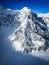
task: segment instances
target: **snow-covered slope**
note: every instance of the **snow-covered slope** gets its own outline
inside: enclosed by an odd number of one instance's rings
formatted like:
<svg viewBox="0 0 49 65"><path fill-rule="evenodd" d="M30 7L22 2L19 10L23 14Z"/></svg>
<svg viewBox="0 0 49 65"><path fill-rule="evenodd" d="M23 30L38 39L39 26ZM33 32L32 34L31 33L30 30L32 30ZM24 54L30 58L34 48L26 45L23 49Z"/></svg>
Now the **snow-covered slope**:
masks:
<svg viewBox="0 0 49 65"><path fill-rule="evenodd" d="M40 13L39 15L38 13L38 16L43 18L43 19L47 25L48 29L49 27L49 13L44 14Z"/></svg>
<svg viewBox="0 0 49 65"><path fill-rule="evenodd" d="M0 9L0 27L3 27L1 28L6 27L7 31L9 27L11 31L12 30L11 27L15 30L8 36L10 40L11 40L13 44L12 44L16 51L20 51L28 53L34 51L32 50L37 51L42 51L40 50L45 51L46 51L47 47L48 49L49 41L49 33L47 25L47 22L46 24L42 18L37 16L34 12L31 11L33 10L26 8L28 7L24 7L24 8L20 10L16 10L4 9Z"/></svg>
<svg viewBox="0 0 49 65"><path fill-rule="evenodd" d="M49 18L49 13L46 13L42 14L44 13L39 13L38 16L41 17L45 17Z"/></svg>
<svg viewBox="0 0 49 65"><path fill-rule="evenodd" d="M18 19L17 19L20 23L21 21L21 25L15 30L13 34L10 34L12 35L8 37L12 40L10 41L13 41L13 46L16 50L21 51L28 53L28 52L32 52L32 50L38 51L36 50L40 51L41 50L46 50L49 43L48 41L49 39L49 33L47 25L42 18L37 16L34 12L31 11L33 10L26 8L28 7L24 7L23 9L18 12L20 12L18 16Z"/></svg>

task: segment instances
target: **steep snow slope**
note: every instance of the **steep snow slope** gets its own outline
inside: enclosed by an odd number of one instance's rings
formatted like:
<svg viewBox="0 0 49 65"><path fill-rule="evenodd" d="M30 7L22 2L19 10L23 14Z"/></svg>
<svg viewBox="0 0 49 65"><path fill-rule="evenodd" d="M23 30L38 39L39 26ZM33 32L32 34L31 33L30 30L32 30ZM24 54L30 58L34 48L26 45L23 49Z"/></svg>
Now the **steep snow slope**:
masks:
<svg viewBox="0 0 49 65"><path fill-rule="evenodd" d="M38 17L41 17L44 21L46 24L48 28L48 32L49 30L49 13L45 13L45 14L40 13L39 15L38 13ZM49 40L47 40L48 41L49 43Z"/></svg>
<svg viewBox="0 0 49 65"><path fill-rule="evenodd" d="M48 29L49 27L49 13L44 14L40 13L39 15L38 13L38 16L43 18L43 19L47 25Z"/></svg>
<svg viewBox="0 0 49 65"><path fill-rule="evenodd" d="M32 50L38 51L37 50L39 51L42 50L42 51L47 49L47 48L49 44L49 40L48 42L49 38L49 33L47 25L42 18L37 16L34 12L31 11L33 10L26 8L28 7L24 7L23 9L19 11L18 17L17 21L21 22L21 25L14 31L15 32L8 37L12 40L10 41L13 41L13 47L18 51L22 51L27 53L32 52Z"/></svg>
<svg viewBox="0 0 49 65"><path fill-rule="evenodd" d="M42 51L40 50L44 51L48 48L49 42L49 33L47 25L44 20L40 17L39 17L33 12L32 11L32 10L27 8L27 7L22 8L24 9L19 10L15 10L5 9L1 8L0 13L0 27L4 28L5 27L8 31L8 27L10 30L14 29L14 31L8 36L11 41L12 41L13 45L13 46L15 49L15 50L24 52L28 53L34 51L32 50L37 51Z"/></svg>

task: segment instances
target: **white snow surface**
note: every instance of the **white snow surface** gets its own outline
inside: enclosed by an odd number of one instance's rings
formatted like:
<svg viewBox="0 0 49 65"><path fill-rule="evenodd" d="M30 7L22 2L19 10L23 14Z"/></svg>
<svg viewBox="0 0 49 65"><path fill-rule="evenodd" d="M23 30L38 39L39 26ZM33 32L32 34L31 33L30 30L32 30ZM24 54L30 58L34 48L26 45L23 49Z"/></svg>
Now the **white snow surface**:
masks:
<svg viewBox="0 0 49 65"><path fill-rule="evenodd" d="M44 13L39 13L38 16L41 17L48 17L49 19L49 13L46 13L42 14Z"/></svg>

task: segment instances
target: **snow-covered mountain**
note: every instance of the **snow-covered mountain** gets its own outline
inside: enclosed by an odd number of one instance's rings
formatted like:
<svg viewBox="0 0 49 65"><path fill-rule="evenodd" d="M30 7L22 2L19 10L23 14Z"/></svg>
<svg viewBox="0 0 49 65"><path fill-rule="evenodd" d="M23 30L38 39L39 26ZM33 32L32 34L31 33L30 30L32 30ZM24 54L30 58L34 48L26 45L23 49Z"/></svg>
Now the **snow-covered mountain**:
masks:
<svg viewBox="0 0 49 65"><path fill-rule="evenodd" d="M48 28L47 23L46 24L43 18L36 15L36 13L35 13L30 9L26 7L24 7L24 8L20 10L16 10L4 9L0 9L0 27L6 27L8 29L9 26L10 28L13 27L11 28L15 27L15 28L12 34L11 33L9 37L13 44L13 47L18 51L20 51L28 53L34 51L32 50L37 51L42 51L40 50L45 51L46 51L47 47L48 49L49 43L49 32Z"/></svg>
<svg viewBox="0 0 49 65"><path fill-rule="evenodd" d="M49 13L46 13L44 14L41 13L37 15L40 17L42 17L42 18L47 25L48 29L49 27Z"/></svg>
<svg viewBox="0 0 49 65"><path fill-rule="evenodd" d="M14 10L14 11L10 9L8 9L0 8L0 26L3 26L10 27L19 25L19 22L15 19L15 15L17 17L19 11Z"/></svg>

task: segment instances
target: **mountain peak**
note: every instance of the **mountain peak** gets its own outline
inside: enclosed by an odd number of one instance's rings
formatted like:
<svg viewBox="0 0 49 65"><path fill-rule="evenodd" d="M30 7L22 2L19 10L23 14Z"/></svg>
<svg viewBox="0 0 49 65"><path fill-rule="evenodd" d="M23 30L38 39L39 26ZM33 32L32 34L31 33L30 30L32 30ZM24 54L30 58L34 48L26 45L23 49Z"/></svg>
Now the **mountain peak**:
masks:
<svg viewBox="0 0 49 65"><path fill-rule="evenodd" d="M19 11L24 12L30 12L32 10L27 7L24 7Z"/></svg>
<svg viewBox="0 0 49 65"><path fill-rule="evenodd" d="M29 10L29 8L27 7L23 7L23 10Z"/></svg>

